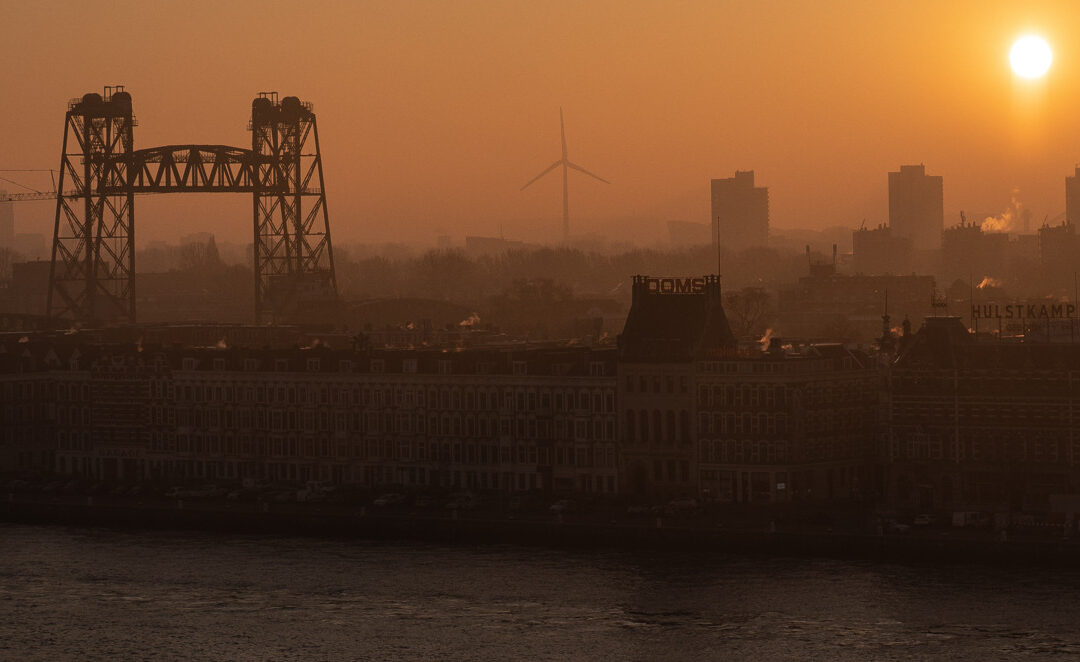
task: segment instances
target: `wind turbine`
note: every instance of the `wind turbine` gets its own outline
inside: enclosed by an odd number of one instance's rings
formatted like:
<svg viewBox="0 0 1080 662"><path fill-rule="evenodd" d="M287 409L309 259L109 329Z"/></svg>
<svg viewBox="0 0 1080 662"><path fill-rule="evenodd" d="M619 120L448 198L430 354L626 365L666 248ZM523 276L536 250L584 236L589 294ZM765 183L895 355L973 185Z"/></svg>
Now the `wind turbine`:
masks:
<svg viewBox="0 0 1080 662"><path fill-rule="evenodd" d="M576 164L569 161L567 155L567 147L562 109L560 106L560 123L562 150L561 158L552 164L524 185L520 190L523 191L532 184L556 168L561 165L563 177L563 230L564 242L569 240L568 180L568 169L574 169L609 185L608 181Z"/></svg>

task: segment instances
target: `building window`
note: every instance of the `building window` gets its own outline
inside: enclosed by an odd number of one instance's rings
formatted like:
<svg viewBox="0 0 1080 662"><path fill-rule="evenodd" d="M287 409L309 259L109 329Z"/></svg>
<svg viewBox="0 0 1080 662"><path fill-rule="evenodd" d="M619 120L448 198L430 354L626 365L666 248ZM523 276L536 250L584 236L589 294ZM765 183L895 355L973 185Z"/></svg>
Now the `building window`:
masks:
<svg viewBox="0 0 1080 662"><path fill-rule="evenodd" d="M590 365L590 375L596 377L601 377L605 375L604 364L601 362L592 362Z"/></svg>
<svg viewBox="0 0 1080 662"><path fill-rule="evenodd" d="M372 359L370 364L370 368L372 373L383 373L385 370L385 361L382 359Z"/></svg>
<svg viewBox="0 0 1080 662"><path fill-rule="evenodd" d="M216 371L224 371L226 367L225 359L221 358L215 358L213 361L213 369Z"/></svg>
<svg viewBox="0 0 1080 662"><path fill-rule="evenodd" d="M320 369L320 360L317 358L309 358L306 362L306 367L307 371L312 372L318 372Z"/></svg>
<svg viewBox="0 0 1080 662"><path fill-rule="evenodd" d="M527 365L525 361L512 361L512 371L514 375L525 375L527 372Z"/></svg>

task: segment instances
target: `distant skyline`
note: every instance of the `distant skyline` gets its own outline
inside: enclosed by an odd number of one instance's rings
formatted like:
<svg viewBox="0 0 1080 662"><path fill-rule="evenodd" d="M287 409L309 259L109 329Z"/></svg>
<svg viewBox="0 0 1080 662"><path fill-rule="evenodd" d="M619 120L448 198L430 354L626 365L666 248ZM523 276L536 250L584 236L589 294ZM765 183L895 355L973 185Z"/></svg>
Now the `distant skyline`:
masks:
<svg viewBox="0 0 1080 662"><path fill-rule="evenodd" d="M336 241L432 241L436 235L494 235L556 242L561 236L561 181L548 177L519 193L560 137L551 117L564 107L575 158L615 183L601 187L572 185L574 235L593 232L665 235L667 219L708 222L708 180L751 169L769 190L771 225L780 228L875 225L888 217L887 172L919 162L944 178L945 225L955 225L958 209L990 214L1009 208L1015 195L1033 215L1033 226L1065 210L1064 179L1080 159L1080 137L1072 114L1080 95L1079 47L1068 32L1080 19L1076 3L918 2L902 4L702 2L673 5L628 0L584 3L469 2L465 3L195 2L181 4L5 3L0 105L0 168L57 168L66 100L111 84L124 84L134 97L137 148L179 143L251 144L246 125L253 96L270 89L311 101L318 115L332 228ZM251 241L250 198L241 196L144 196L137 199L139 243L210 230L225 242ZM1009 45L1029 31L1043 35L1055 52L1045 79L1021 80L1009 69ZM49 203L18 203L19 232L51 233L53 210ZM285 50L279 42L284 24L297 42Z"/></svg>

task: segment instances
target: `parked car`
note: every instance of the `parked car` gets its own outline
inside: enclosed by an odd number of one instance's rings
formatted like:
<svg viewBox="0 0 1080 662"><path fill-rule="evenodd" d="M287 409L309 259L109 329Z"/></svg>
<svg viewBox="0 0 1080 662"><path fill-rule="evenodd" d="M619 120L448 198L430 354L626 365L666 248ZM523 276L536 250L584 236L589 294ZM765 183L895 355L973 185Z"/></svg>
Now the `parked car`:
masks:
<svg viewBox="0 0 1080 662"><path fill-rule="evenodd" d="M891 520L890 520L885 523L885 530L890 533L906 534L906 533L910 532L911 526Z"/></svg>
<svg viewBox="0 0 1080 662"><path fill-rule="evenodd" d="M575 505L573 501L565 499L554 502L549 508L549 512L558 514L573 512Z"/></svg>
<svg viewBox="0 0 1080 662"><path fill-rule="evenodd" d="M476 498L470 495L460 495L453 498L448 502L446 503L445 508L451 510L470 510L476 508L479 502Z"/></svg>
<svg viewBox="0 0 1080 662"><path fill-rule="evenodd" d="M404 502L406 498L405 495L398 493L388 493L380 496L373 501L373 506L384 507L391 506L400 504Z"/></svg>
<svg viewBox="0 0 1080 662"><path fill-rule="evenodd" d="M691 498L685 498L681 499L676 499L669 502L664 509L666 514L672 515L685 514L691 513L697 510L698 505L696 500Z"/></svg>
<svg viewBox="0 0 1080 662"><path fill-rule="evenodd" d="M227 499L235 501L245 501L252 500L258 496L259 491L253 488L239 488L233 490L227 494Z"/></svg>

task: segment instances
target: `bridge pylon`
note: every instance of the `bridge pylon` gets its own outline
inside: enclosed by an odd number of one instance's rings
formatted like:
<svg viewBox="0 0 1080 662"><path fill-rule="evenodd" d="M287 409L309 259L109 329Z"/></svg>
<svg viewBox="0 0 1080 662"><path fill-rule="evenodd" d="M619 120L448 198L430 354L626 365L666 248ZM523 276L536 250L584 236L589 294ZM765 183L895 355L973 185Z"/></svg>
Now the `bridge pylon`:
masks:
<svg viewBox="0 0 1080 662"><path fill-rule="evenodd" d="M253 196L255 305L256 321L297 321L312 317L325 319L337 301L337 289L316 117L310 105L294 96L278 100L276 92L264 92L253 101L251 119L252 149L259 172L255 179Z"/></svg>
<svg viewBox="0 0 1080 662"><path fill-rule="evenodd" d="M134 194L130 186L132 173L126 157L133 151L133 129L135 125L130 94L121 86L105 87L105 94L90 93L70 102L66 113L59 177L47 306L47 314L54 319L69 319L90 325L135 321L134 244Z"/></svg>

